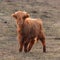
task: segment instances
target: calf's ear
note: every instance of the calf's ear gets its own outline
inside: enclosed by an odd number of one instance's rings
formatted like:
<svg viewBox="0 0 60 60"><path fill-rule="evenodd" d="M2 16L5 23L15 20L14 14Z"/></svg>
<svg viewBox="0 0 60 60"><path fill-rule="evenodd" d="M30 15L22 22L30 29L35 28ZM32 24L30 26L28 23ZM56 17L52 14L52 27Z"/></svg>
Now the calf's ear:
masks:
<svg viewBox="0 0 60 60"><path fill-rule="evenodd" d="M30 15L26 12L24 12L23 20L24 19L25 19L29 17Z"/></svg>
<svg viewBox="0 0 60 60"><path fill-rule="evenodd" d="M11 16L15 18L16 20L17 18L16 14L12 14Z"/></svg>

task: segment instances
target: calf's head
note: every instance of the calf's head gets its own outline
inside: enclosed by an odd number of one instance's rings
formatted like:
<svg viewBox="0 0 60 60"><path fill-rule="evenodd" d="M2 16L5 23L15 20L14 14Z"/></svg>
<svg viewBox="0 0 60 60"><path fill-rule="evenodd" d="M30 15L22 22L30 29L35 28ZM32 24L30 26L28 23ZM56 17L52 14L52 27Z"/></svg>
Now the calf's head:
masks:
<svg viewBox="0 0 60 60"><path fill-rule="evenodd" d="M12 16L16 19L17 23L20 22L18 23L22 23L25 19L29 17L29 14L27 12L23 11L18 11L12 14Z"/></svg>

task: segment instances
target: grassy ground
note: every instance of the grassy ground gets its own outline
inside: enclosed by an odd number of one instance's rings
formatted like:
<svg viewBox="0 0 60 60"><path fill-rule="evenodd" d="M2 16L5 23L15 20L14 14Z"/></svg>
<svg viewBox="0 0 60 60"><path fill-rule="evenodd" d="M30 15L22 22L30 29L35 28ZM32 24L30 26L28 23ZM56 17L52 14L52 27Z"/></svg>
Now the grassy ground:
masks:
<svg viewBox="0 0 60 60"><path fill-rule="evenodd" d="M19 0L21 1L17 0L18 1L14 0L13 1L11 0L0 0L0 60L60 60L60 0L47 0L49 1L45 0L21 0L23 1ZM16 35L16 25L15 21L11 16L11 14L19 10L23 10L24 12L24 10L28 12L29 14L30 12L31 17L36 18L41 18L43 21L43 23L45 31L46 37L47 53L43 53L42 50L42 46L40 42L36 43L33 47L31 51L28 53L23 53L25 52L19 53L18 50L18 43L16 37L17 33Z"/></svg>

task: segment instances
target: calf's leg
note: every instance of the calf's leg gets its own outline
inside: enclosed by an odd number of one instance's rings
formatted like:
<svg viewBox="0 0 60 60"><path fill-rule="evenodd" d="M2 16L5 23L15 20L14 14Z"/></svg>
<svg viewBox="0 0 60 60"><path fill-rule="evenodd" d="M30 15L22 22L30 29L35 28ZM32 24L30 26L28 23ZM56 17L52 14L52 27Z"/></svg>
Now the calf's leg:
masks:
<svg viewBox="0 0 60 60"><path fill-rule="evenodd" d="M43 46L43 52L46 52L46 47L45 36L42 30L39 36L39 39L41 42Z"/></svg>
<svg viewBox="0 0 60 60"><path fill-rule="evenodd" d="M29 43L28 46L27 51L29 52L33 46L35 41L35 40L32 39Z"/></svg>

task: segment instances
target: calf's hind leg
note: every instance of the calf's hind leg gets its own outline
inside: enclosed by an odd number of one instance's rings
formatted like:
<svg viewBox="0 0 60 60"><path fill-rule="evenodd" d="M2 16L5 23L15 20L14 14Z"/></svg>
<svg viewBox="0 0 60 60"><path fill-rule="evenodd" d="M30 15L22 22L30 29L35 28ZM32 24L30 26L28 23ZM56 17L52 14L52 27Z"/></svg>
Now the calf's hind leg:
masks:
<svg viewBox="0 0 60 60"><path fill-rule="evenodd" d="M43 32L41 32L39 36L39 38L43 46L43 52L46 52L46 47L45 36Z"/></svg>
<svg viewBox="0 0 60 60"><path fill-rule="evenodd" d="M29 52L33 46L35 41L33 38L32 41L31 39L28 45L27 50Z"/></svg>

